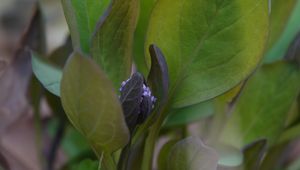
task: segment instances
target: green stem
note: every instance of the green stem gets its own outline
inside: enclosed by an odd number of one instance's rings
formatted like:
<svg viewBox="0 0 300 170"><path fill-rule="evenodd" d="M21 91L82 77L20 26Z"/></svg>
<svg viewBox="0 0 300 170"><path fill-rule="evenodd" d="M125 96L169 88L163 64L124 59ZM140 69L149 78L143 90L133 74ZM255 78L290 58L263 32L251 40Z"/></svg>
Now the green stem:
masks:
<svg viewBox="0 0 300 170"><path fill-rule="evenodd" d="M111 155L109 154L104 153L103 156L103 161L102 163L104 164L102 164L105 170L116 170L116 166L114 161Z"/></svg>
<svg viewBox="0 0 300 170"><path fill-rule="evenodd" d="M131 139L129 142L124 148L121 153L118 164L118 170L126 170L127 168L128 160L130 153Z"/></svg>
<svg viewBox="0 0 300 170"><path fill-rule="evenodd" d="M169 106L169 103L167 103L163 109L162 108L161 112L158 112L159 116L158 119L149 130L149 135L147 136L144 151L142 167L142 170L151 170L153 159L153 155L157 138L158 138L161 126L164 120L167 115Z"/></svg>

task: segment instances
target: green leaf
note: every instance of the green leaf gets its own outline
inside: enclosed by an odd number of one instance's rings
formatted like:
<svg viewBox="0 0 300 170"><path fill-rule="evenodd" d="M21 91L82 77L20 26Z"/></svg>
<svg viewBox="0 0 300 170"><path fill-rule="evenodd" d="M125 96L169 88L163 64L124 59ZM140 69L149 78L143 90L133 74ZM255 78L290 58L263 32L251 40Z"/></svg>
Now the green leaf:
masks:
<svg viewBox="0 0 300 170"><path fill-rule="evenodd" d="M295 125L287 129L282 133L281 134L278 142L281 143L285 143L297 138L300 137L300 124L296 124L298 125Z"/></svg>
<svg viewBox="0 0 300 170"><path fill-rule="evenodd" d="M157 104L158 102L161 106L162 105L166 102L168 93L169 85L168 67L163 54L161 50L156 46L154 45L150 45L149 49L151 58L151 68L148 76L148 80L147 82L149 85L154 95L157 99Z"/></svg>
<svg viewBox="0 0 300 170"><path fill-rule="evenodd" d="M91 54L93 58L101 67L112 81L115 88L118 89L122 81L128 78L131 72L132 60L133 36L136 25L138 13L139 4L139 0L129 0L125 1L113 0L107 16L99 23L99 27L96 31L95 35L92 40Z"/></svg>
<svg viewBox="0 0 300 170"><path fill-rule="evenodd" d="M224 141L237 147L241 147L254 141L261 138L266 138L270 145L274 144L282 130L283 130L287 114L300 89L300 76L299 67L294 63L281 62L265 65L261 68L249 79L240 95L235 107L232 112L231 116L225 127L222 137Z"/></svg>
<svg viewBox="0 0 300 170"><path fill-rule="evenodd" d="M243 162L244 169L249 170L255 170L259 169L260 164L263 158L264 154L266 151L267 145L267 141L264 139L256 141L251 144L247 146L243 149L244 155L244 164Z"/></svg>
<svg viewBox="0 0 300 170"><path fill-rule="evenodd" d="M94 161L89 159L86 159L84 160L79 163L75 165L73 165L71 169L74 170L98 170L98 161Z"/></svg>
<svg viewBox="0 0 300 170"><path fill-rule="evenodd" d="M181 170L185 169L192 170L216 170L217 168L218 158L218 154L212 149L207 146L205 146L201 140L197 138L193 137L190 137L180 141L172 147L172 148L168 156L168 162L167 160L168 165L167 170Z"/></svg>
<svg viewBox="0 0 300 170"><path fill-rule="evenodd" d="M286 24L294 8L297 1L298 0L284 0L286 1L280 0L272 0L271 3L270 25L270 32L268 46L271 47L278 39L281 35L285 28L287 24Z"/></svg>
<svg viewBox="0 0 300 170"><path fill-rule="evenodd" d="M32 53L32 68L34 73L37 78L43 85L48 91L57 96L60 96L60 84L62 76L62 70L59 68L53 65L48 61L45 59L43 59L36 54L37 53Z"/></svg>
<svg viewBox="0 0 300 170"><path fill-rule="evenodd" d="M175 0L161 0L156 3L151 16L147 37L146 45L155 44L163 50L169 68L170 80L170 91L174 98L173 102L175 107L181 107L195 104L210 99L227 91L235 86L249 75L256 67L262 56L268 33L268 1L264 0L232 0L228 1L194 0L189 1Z"/></svg>
<svg viewBox="0 0 300 170"><path fill-rule="evenodd" d="M91 38L96 28L96 25L101 16L110 3L110 0L62 0L62 4L63 6L64 12L69 28L71 35L72 41L74 48L75 49L79 50L81 49L84 53L88 54L90 49L90 44Z"/></svg>
<svg viewBox="0 0 300 170"><path fill-rule="evenodd" d="M219 166L230 167L236 167L242 164L243 162L243 156L242 152L238 149L229 145L219 145L215 147L214 147L218 153L219 155L219 159L218 164Z"/></svg>
<svg viewBox="0 0 300 170"><path fill-rule="evenodd" d="M62 45L57 48L48 56L49 60L50 61L56 65L60 67L58 68L62 68L64 67L67 60L70 55L73 51L72 43L71 40L70 36L68 36L63 45Z"/></svg>
<svg viewBox="0 0 300 170"><path fill-rule="evenodd" d="M285 27L284 31L281 35L279 39L277 41L268 52L266 55L266 57L264 59L264 63L272 63L272 62L280 60L285 54L290 44L293 40L299 31L300 30L300 26L298 23L300 15L300 1L296 1L298 2L296 3L293 11ZM282 5L279 7L284 9L282 10L286 10L283 8L289 7L284 3L290 3L291 0L286 1L288 2L284 1L280 2L285 4L283 5ZM274 18L274 20L277 20L277 18Z"/></svg>
<svg viewBox="0 0 300 170"><path fill-rule="evenodd" d="M148 45L145 49L144 44L146 38L146 34L149 22L151 12L157 0L144 0L140 1L140 6L139 17L137 25L135 32L134 41L134 53L133 58L134 56L134 61L137 67L137 69L145 75L149 72L148 68L146 64L145 57L145 50L148 50Z"/></svg>
<svg viewBox="0 0 300 170"><path fill-rule="evenodd" d="M164 125L164 127L182 126L202 119L210 116L213 115L214 111L213 101L209 100L209 101L204 102L181 108L175 109L168 114L169 115Z"/></svg>
<svg viewBox="0 0 300 170"><path fill-rule="evenodd" d="M61 98L64 109L70 121L87 139L99 157L102 152L107 152L106 155L126 145L129 139L129 132L125 121L120 103L118 98L113 90L112 84L96 64L90 59L85 57L80 54L75 52L70 58L66 66L65 67L61 84Z"/></svg>

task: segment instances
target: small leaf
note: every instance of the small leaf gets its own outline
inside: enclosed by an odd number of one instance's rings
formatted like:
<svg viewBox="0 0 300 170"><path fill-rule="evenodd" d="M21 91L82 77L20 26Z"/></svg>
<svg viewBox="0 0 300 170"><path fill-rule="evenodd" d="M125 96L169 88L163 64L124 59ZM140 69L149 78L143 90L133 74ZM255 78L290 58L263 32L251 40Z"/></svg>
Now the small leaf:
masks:
<svg viewBox="0 0 300 170"><path fill-rule="evenodd" d="M217 151L219 155L219 159L218 164L219 166L230 167L236 167L242 164L243 162L243 156L242 152L238 149L229 145L219 145L213 148Z"/></svg>
<svg viewBox="0 0 300 170"><path fill-rule="evenodd" d="M107 152L106 155L126 145L129 139L129 133L123 114L119 100L114 91L111 83L100 69L91 59L84 57L81 54L74 52L65 67L61 84L61 98L64 109L70 121L88 140L94 149L96 153L100 156L102 152Z"/></svg>
<svg viewBox="0 0 300 170"><path fill-rule="evenodd" d="M90 42L92 35L96 29L96 25L99 19L104 12L107 7L108 7L110 0L62 0L62 4L63 6L64 12L69 28L71 35L74 48L78 50L81 49L84 53L88 54L90 49Z"/></svg>
<svg viewBox="0 0 300 170"><path fill-rule="evenodd" d="M43 85L43 86L53 94L57 96L60 96L60 84L62 76L62 70L59 68L51 64L50 63L50 62L45 59L40 58L37 53L32 53L32 68L34 73L37 78Z"/></svg>
<svg viewBox="0 0 300 170"><path fill-rule="evenodd" d="M244 164L243 162L244 169L249 170L255 170L259 169L260 163L261 163L265 152L266 152L267 146L267 142L265 139L261 139L261 140L256 141L251 144L247 146L243 149L244 155Z"/></svg>
<svg viewBox="0 0 300 170"><path fill-rule="evenodd" d="M203 142L199 139L194 137L190 137L180 141L172 147L168 157L168 165L167 170L181 170L185 169L194 170L215 170L217 169L218 161L218 154L212 149L203 144Z"/></svg>
<svg viewBox="0 0 300 170"><path fill-rule="evenodd" d="M113 0L108 12L106 16L100 22L98 27L92 40L91 53L93 58L101 67L112 81L115 88L117 89L122 81L128 78L131 72L132 60L133 37L136 25L138 13L139 4L139 0L127 0L125 1Z"/></svg>
<svg viewBox="0 0 300 170"><path fill-rule="evenodd" d="M270 145L274 144L283 130L287 114L300 89L300 74L299 67L294 63L281 62L265 65L261 68L249 79L240 95L232 112L231 116L224 129L222 139L227 143L240 148L260 138L266 138Z"/></svg>
<svg viewBox="0 0 300 170"><path fill-rule="evenodd" d="M140 106L142 101L141 101L143 90L143 86L144 80L143 76L139 73L134 73L128 81L124 86L121 91L121 94L120 99L127 124L131 132L137 124L137 121L141 110Z"/></svg>
<svg viewBox="0 0 300 170"><path fill-rule="evenodd" d="M168 114L169 116L166 121L164 125L164 127L180 126L188 124L213 115L214 111L213 101L210 100L208 101L197 104L181 108L175 109Z"/></svg>
<svg viewBox="0 0 300 170"><path fill-rule="evenodd" d="M154 45L150 45L149 49L151 58L151 67L150 72L148 76L148 80L147 82L149 85L154 95L157 99L158 100L157 102L161 105L165 103L167 99L169 84L168 67L162 52L158 47Z"/></svg>

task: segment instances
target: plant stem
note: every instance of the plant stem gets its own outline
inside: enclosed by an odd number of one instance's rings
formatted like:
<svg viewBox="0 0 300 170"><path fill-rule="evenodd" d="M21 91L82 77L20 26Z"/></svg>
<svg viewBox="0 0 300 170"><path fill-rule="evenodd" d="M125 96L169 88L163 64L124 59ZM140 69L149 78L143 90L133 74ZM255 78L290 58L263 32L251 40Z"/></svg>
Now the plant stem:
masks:
<svg viewBox="0 0 300 170"><path fill-rule="evenodd" d="M129 142L122 151L119 159L118 166L118 170L126 170L128 162L128 160L130 153L131 139Z"/></svg>
<svg viewBox="0 0 300 170"><path fill-rule="evenodd" d="M49 170L53 170L54 165L57 151L61 142L61 140L64 134L66 125L65 119L64 121L62 118L59 121L59 126L58 124L57 130L51 145L50 151L48 157L48 164L47 169Z"/></svg>
<svg viewBox="0 0 300 170"><path fill-rule="evenodd" d="M109 154L104 153L103 156L103 161L102 163L104 164L102 164L105 170L115 170L117 169L114 161L111 155Z"/></svg>
<svg viewBox="0 0 300 170"><path fill-rule="evenodd" d="M153 155L157 137L158 139L160 129L165 117L166 117L167 111L169 105L167 103L164 108L158 113L160 114L157 121L156 121L150 129L148 137L147 136L146 141L144 151L142 167L142 170L151 170L153 159Z"/></svg>

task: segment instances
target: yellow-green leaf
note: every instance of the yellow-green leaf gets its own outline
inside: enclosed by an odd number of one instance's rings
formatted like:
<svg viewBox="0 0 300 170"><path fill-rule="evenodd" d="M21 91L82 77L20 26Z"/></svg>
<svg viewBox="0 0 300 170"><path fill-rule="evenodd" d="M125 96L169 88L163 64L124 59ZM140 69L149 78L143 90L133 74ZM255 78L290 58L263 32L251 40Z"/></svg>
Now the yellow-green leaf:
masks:
<svg viewBox="0 0 300 170"><path fill-rule="evenodd" d="M106 17L102 18L96 31L95 35L92 40L91 54L93 58L101 67L112 81L115 88L118 89L121 82L127 79L131 73L132 59L133 37L136 26L137 19L139 6L139 0L128 0L124 1L120 0L113 0L109 10Z"/></svg>
<svg viewBox="0 0 300 170"><path fill-rule="evenodd" d="M214 1L208 0L192 0L188 1L176 0L158 0L153 10L150 21L147 36L146 47L153 43L163 50L169 68L170 80L170 88L174 99L173 103L175 107L182 107L197 103L214 97L223 93L232 88L247 77L257 66L262 57L266 42L268 33L268 0L218 0ZM146 58L150 60L149 53Z"/></svg>
<svg viewBox="0 0 300 170"><path fill-rule="evenodd" d="M108 153L108 154L126 145L129 139L129 132L125 121L120 103L111 83L97 65L89 58L85 57L78 53L73 53L64 69L61 85L61 98L64 109L70 121L87 139L99 156L103 151Z"/></svg>

